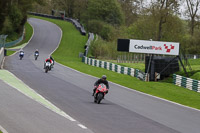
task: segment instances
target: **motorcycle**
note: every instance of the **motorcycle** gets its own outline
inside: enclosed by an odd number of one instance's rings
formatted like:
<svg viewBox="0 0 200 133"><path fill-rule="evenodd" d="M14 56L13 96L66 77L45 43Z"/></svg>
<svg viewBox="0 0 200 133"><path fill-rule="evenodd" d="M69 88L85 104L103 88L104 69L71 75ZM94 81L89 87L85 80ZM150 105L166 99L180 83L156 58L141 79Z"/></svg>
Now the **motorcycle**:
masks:
<svg viewBox="0 0 200 133"><path fill-rule="evenodd" d="M51 70L51 63L50 62L46 62L45 65L45 73L46 73Z"/></svg>
<svg viewBox="0 0 200 133"><path fill-rule="evenodd" d="M107 89L105 84L101 83L102 84L98 84L100 85L98 86L94 95L94 102L98 104L100 104L101 100L105 98L103 97L107 94L108 90L109 89Z"/></svg>
<svg viewBox="0 0 200 133"><path fill-rule="evenodd" d="M21 61L24 55L24 52L20 52L19 55Z"/></svg>
<svg viewBox="0 0 200 133"><path fill-rule="evenodd" d="M36 61L39 55L39 53L35 53L35 59Z"/></svg>

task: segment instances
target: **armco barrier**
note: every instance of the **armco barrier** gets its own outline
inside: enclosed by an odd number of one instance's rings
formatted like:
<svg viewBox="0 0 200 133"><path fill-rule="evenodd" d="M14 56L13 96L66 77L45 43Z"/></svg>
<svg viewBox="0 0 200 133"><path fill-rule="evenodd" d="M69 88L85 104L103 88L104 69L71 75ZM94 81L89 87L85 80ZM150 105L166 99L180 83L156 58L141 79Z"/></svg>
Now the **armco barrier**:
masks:
<svg viewBox="0 0 200 133"><path fill-rule="evenodd" d="M73 23L78 30L79 30L82 35L86 35L86 32L83 26L75 19L69 18L65 18L65 20L66 20Z"/></svg>
<svg viewBox="0 0 200 133"><path fill-rule="evenodd" d="M200 81L198 80L196 80L189 78L174 74L173 75L173 84L178 85L176 86L181 86L190 90L197 91L195 92L200 92Z"/></svg>
<svg viewBox="0 0 200 133"><path fill-rule="evenodd" d="M0 50L0 70L3 62L4 56L4 50L3 46Z"/></svg>
<svg viewBox="0 0 200 133"><path fill-rule="evenodd" d="M46 14L37 13L33 12L27 12L31 15L32 15L44 17L50 18L63 20L63 18L62 17L54 16Z"/></svg>
<svg viewBox="0 0 200 133"><path fill-rule="evenodd" d="M70 18L65 17L65 18L57 16L50 15L46 14L37 13L33 12L28 12L29 14L37 16L45 17L54 19L65 20L70 22L74 24L77 29L79 30L82 35L86 35L86 32L84 28L77 20Z"/></svg>
<svg viewBox="0 0 200 133"><path fill-rule="evenodd" d="M88 40L86 44L85 45L85 49L84 56L87 56L89 51L89 48L91 43L94 39L94 34L93 33L89 33L88 38Z"/></svg>
<svg viewBox="0 0 200 133"><path fill-rule="evenodd" d="M82 59L82 63L83 62L86 64L98 67L104 68L108 70L112 70L111 71L123 74L129 75L133 77L135 77L141 80L146 81L146 74L137 69L126 67L122 66L109 62L107 62L95 59L89 58L84 56Z"/></svg>

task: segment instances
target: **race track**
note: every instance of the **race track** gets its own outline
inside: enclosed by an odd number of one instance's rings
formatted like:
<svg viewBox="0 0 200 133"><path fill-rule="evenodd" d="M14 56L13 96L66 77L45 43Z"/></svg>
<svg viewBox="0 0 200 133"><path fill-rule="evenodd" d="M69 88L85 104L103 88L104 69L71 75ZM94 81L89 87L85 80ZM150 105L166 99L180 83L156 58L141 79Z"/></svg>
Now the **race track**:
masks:
<svg viewBox="0 0 200 133"><path fill-rule="evenodd" d="M24 48L25 54L24 60L19 60L18 54L6 58L4 68L11 72L33 89L55 105L91 130L96 133L190 133L200 133L200 111L177 105L173 103L155 98L112 83L110 83L110 89L109 93L99 106L93 102L92 91L93 85L97 78L81 73L56 63L52 71L48 73L44 73L43 64L45 58L56 49L59 43L61 35L60 29L55 25L46 21L32 18L28 20L34 29L34 36L28 45ZM39 49L40 53L39 59L36 62L33 57L33 53L35 49Z"/></svg>

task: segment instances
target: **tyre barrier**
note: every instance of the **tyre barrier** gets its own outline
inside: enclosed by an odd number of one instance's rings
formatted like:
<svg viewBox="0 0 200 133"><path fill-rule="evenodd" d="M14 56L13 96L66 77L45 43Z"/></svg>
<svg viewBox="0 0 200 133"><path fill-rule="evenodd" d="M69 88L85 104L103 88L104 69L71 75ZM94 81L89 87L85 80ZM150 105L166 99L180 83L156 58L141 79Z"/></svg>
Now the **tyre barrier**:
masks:
<svg viewBox="0 0 200 133"><path fill-rule="evenodd" d="M143 81L147 81L147 77L145 73L137 69L126 67L119 65L109 62L99 60L91 58L89 58L85 56L83 56L82 61L83 63L97 67L99 67L115 72L123 74L129 75L133 77L135 77Z"/></svg>
<svg viewBox="0 0 200 133"><path fill-rule="evenodd" d="M173 75L173 84L175 84L175 85L183 87L196 92L200 92L200 81L198 80L196 80L182 76L174 74Z"/></svg>

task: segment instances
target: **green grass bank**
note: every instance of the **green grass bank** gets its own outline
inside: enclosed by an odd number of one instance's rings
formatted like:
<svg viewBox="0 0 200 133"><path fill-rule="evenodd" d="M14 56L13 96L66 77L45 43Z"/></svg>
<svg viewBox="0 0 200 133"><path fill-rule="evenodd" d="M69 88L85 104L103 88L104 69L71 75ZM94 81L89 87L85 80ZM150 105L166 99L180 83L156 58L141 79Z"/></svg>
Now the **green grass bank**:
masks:
<svg viewBox="0 0 200 133"><path fill-rule="evenodd" d="M59 20L50 19L46 18L31 16L32 17L43 19L52 22L56 24L61 28L63 32L63 36L59 47L53 54L53 56L57 62L58 62L65 65L75 69L81 72L98 77L99 77L104 74L107 75L109 81L134 89L139 91L159 97L182 104L188 106L200 109L200 93L195 92L181 87L176 86L171 83L155 82L144 82L130 76L116 73L102 68L99 68L87 65L81 62L81 58L78 57L79 52L83 52L84 50L84 46L87 40L87 36L82 36L76 28L70 23L65 21ZM115 88L110 88L113 89Z"/></svg>

